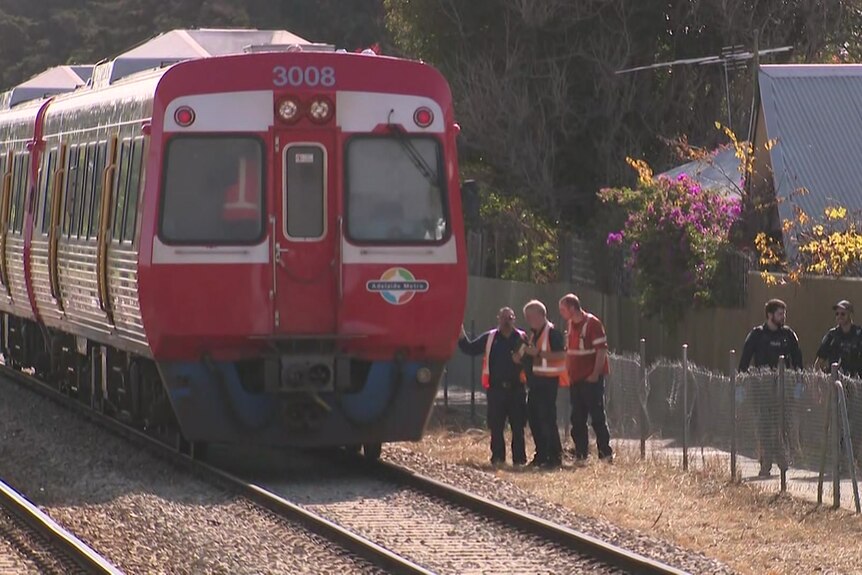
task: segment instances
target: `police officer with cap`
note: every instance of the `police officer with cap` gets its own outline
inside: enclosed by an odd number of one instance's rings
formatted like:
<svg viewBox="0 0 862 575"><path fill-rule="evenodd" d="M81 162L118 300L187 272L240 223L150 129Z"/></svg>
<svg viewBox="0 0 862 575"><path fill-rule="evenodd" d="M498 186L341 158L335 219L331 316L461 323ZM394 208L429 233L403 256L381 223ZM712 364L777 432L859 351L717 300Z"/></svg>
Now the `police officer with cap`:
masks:
<svg viewBox="0 0 862 575"><path fill-rule="evenodd" d="M841 300L833 306L837 325L826 332L818 349L815 367L827 372L831 369L832 363L838 363L840 372L847 376L856 379L862 378L862 327L853 323L853 304L847 300ZM862 456L857 449L862 449L862 424L859 420L862 415L857 408L860 382L856 381L844 381L844 386L852 442L858 465L862 464Z"/></svg>
<svg viewBox="0 0 862 575"><path fill-rule="evenodd" d="M853 323L853 313L854 309L852 303L846 300L841 300L832 307L835 313L836 325L825 334L818 349L815 366L824 371L829 371L832 363L838 363L841 372L851 377L860 377L862 373L862 327Z"/></svg>

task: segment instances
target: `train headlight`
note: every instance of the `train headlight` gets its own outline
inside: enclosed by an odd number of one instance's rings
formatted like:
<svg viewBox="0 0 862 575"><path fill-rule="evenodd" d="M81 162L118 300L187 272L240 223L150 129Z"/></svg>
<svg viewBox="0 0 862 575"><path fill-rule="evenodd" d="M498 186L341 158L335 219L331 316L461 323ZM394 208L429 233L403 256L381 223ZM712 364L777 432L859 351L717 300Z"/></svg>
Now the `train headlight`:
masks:
<svg viewBox="0 0 862 575"><path fill-rule="evenodd" d="M325 98L316 98L311 103L309 107L308 112L310 119L316 123L325 123L331 118L333 109L331 102Z"/></svg>
<svg viewBox="0 0 862 575"><path fill-rule="evenodd" d="M427 384L431 382L432 376L432 372L430 368L426 367L422 367L417 370L416 379L418 383L423 384Z"/></svg>
<svg viewBox="0 0 862 575"><path fill-rule="evenodd" d="M298 101L292 98L285 98L278 103L277 110L278 117L284 122L293 122L297 120L299 116L300 107Z"/></svg>

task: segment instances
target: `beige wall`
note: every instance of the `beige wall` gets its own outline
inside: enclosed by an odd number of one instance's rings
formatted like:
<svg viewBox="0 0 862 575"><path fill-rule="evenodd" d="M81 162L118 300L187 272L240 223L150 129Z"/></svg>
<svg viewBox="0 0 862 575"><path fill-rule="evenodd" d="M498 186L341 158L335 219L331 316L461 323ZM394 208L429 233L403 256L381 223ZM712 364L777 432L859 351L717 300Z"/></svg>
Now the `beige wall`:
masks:
<svg viewBox="0 0 862 575"><path fill-rule="evenodd" d="M557 302L563 294L572 291L579 295L586 309L598 316L605 324L612 349L618 352L636 352L640 337L646 338L649 358L661 357L680 358L682 343L689 343L689 359L700 366L726 371L729 349L741 350L747 331L764 320L763 304L774 296L788 303L788 323L799 336L805 363L811 365L822 335L835 323L831 306L840 299L848 299L856 305L862 305L862 280L821 278L807 279L798 284L767 286L757 272L749 275L748 304L745 309L707 309L690 311L675 333L668 333L656 319L648 320L641 318L636 304L631 300L603 294L591 289L565 284L537 285L478 277L469 277L465 325L469 332L471 319L475 322L477 334L494 326L496 314L500 307L507 305L514 308L522 325L521 308L531 298L538 298L548 306L551 320L559 324ZM456 357L450 362L448 378L451 384L469 386L471 377L471 361L456 351Z"/></svg>

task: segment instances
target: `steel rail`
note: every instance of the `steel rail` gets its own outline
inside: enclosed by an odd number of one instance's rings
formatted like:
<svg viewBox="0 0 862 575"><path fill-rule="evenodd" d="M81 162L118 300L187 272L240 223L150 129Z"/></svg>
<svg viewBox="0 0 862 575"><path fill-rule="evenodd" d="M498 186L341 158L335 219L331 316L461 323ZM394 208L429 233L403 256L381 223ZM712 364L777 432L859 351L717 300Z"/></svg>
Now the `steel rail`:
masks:
<svg viewBox="0 0 862 575"><path fill-rule="evenodd" d="M0 481L0 504L5 510L43 538L60 552L64 558L68 558L76 564L86 573L96 575L123 575L120 571L99 554L57 523L50 517L25 497L5 482Z"/></svg>
<svg viewBox="0 0 862 575"><path fill-rule="evenodd" d="M429 575L433 572L301 506L295 504L261 487L178 451L154 437L103 414L91 410L87 406L29 375L0 365L0 373L85 417L91 421L131 441L144 446L156 455L208 480L229 487L257 505L281 517L295 522L378 566L385 568L387 572L408 575ZM595 559L625 572L649 575L686 575L687 572L617 546L603 540L444 483L392 462L369 462L372 469L397 483L454 504L522 531L552 542L572 551Z"/></svg>
<svg viewBox="0 0 862 575"><path fill-rule="evenodd" d="M106 415L92 410L85 405L28 374L0 365L0 374L84 417L109 431L145 448L156 456L166 460L204 479L231 489L250 501L284 519L291 521L353 553L390 573L401 575L434 575L430 571L357 534L352 532L313 512L289 501L263 488L178 451L171 446L144 432L130 427ZM116 570L109 573L121 573Z"/></svg>
<svg viewBox="0 0 862 575"><path fill-rule="evenodd" d="M400 484L455 504L523 531L554 542L574 552L597 559L602 562L626 572L648 575L686 575L687 572L617 546L589 535L472 493L418 473L408 468L391 462L379 461L374 464L380 472Z"/></svg>

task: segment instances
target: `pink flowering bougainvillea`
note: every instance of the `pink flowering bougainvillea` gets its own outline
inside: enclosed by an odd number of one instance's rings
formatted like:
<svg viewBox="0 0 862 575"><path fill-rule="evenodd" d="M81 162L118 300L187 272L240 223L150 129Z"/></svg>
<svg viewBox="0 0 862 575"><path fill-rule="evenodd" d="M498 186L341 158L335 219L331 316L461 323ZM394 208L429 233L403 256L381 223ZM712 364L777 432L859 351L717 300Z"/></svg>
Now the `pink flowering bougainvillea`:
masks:
<svg viewBox="0 0 862 575"><path fill-rule="evenodd" d="M695 181L682 174L673 180L664 177L654 178L648 166L642 161L628 160L640 175L637 189L622 188L604 189L598 195L603 202L620 206L629 214L622 229L609 233L605 242L610 246L620 246L626 253L626 265L633 269L642 311L648 315L661 315L666 324L675 325L688 308L712 303L712 290L721 251L729 245L730 231L740 215L741 204L738 198L725 196L715 191L704 189Z"/></svg>

